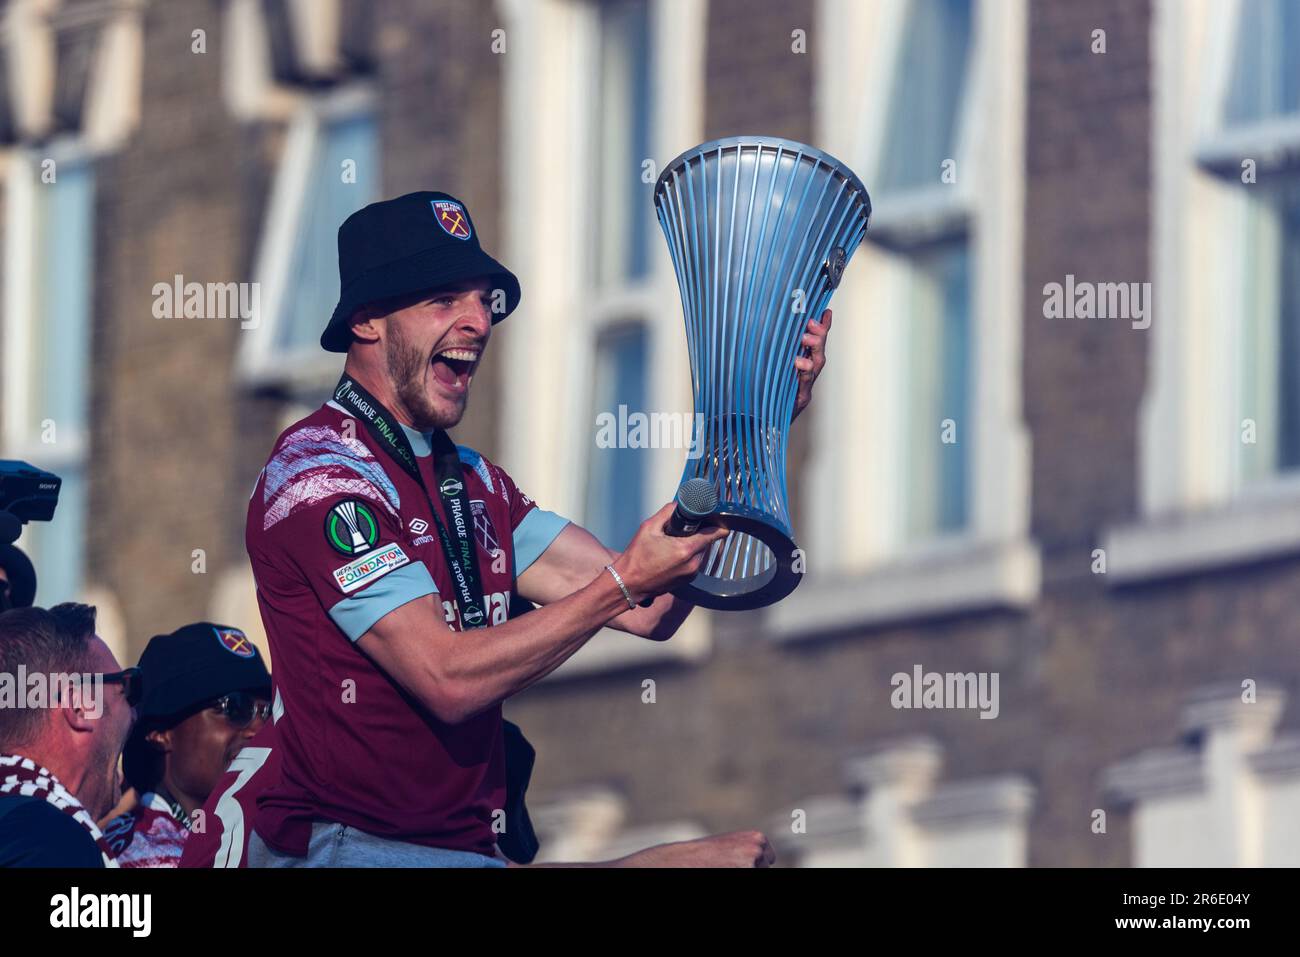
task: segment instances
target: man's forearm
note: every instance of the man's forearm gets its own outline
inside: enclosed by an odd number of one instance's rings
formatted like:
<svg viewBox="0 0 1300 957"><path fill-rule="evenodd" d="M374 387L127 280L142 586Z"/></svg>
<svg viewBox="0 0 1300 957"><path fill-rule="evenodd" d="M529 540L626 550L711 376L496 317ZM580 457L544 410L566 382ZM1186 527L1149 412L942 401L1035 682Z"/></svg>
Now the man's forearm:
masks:
<svg viewBox="0 0 1300 957"><path fill-rule="evenodd" d="M603 571L590 584L566 597L501 625L475 631L470 641L461 632L438 638L449 645L440 651L444 678L454 689L466 712L466 718L526 688L558 667L622 611L628 611L624 595L608 571Z"/></svg>
<svg viewBox="0 0 1300 957"><path fill-rule="evenodd" d="M696 606L680 599L668 592L656 597L651 605L644 608L628 609L609 622L609 626L623 632L657 641L665 641L672 637ZM609 564L615 562L622 553L606 549Z"/></svg>
<svg viewBox="0 0 1300 957"><path fill-rule="evenodd" d="M624 632L657 641L665 641L672 637L696 606L669 593L656 596L652 606L627 610L609 622L609 626Z"/></svg>
<svg viewBox="0 0 1300 957"><path fill-rule="evenodd" d="M622 554L606 547L588 531L570 523L540 557L518 580L518 592L523 597L545 607L568 596L604 572L604 566L616 562ZM630 609L626 608L608 623L609 627L631 634L660 641L670 638L695 606L661 593L650 607ZM632 597L639 601L643 596L638 594Z"/></svg>

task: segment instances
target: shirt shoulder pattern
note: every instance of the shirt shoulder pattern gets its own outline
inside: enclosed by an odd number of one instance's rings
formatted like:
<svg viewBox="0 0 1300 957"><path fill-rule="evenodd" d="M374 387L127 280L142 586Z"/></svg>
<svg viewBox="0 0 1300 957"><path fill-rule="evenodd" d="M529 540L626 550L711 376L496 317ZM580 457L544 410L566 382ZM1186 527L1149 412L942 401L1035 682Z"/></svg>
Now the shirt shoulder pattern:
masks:
<svg viewBox="0 0 1300 957"><path fill-rule="evenodd" d="M460 461L464 465L469 466L479 477L489 492L497 492L493 479L493 467L490 462L477 451L471 447L458 445L457 449Z"/></svg>
<svg viewBox="0 0 1300 957"><path fill-rule="evenodd" d="M372 451L357 437L344 435L330 424L302 424L282 438L265 469L263 530L267 530L299 510L338 496L359 496L375 502L396 518L400 510L400 497L397 489Z"/></svg>

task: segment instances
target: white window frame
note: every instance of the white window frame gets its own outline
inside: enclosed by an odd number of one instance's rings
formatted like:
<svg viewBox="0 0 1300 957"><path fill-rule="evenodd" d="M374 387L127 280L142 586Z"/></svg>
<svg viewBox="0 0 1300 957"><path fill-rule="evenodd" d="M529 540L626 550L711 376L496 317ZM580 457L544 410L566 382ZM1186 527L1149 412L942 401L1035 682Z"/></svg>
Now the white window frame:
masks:
<svg viewBox="0 0 1300 957"><path fill-rule="evenodd" d="M227 0L223 5L222 88L227 106L238 119L249 121L290 121L299 108L305 94L301 90L278 85L274 79L269 37L262 0ZM303 67L317 73L328 73L337 65L341 27L341 0L287 0L288 26L294 53Z"/></svg>
<svg viewBox="0 0 1300 957"><path fill-rule="evenodd" d="M91 203L96 206L100 182L95 165L97 158L120 148L137 128L140 116L143 63L143 14L146 0L122 0L112 5L54 6L42 0L15 0L3 10L3 39L9 58L10 97L19 144L0 153L0 176L5 182L4 305L0 367L6 394L0 409L0 457L23 460L62 475L71 467L80 473L86 497L79 520L83 526L88 519L91 484L89 453L95 422L89 389L79 430L57 425L58 444L42 443L40 429L32 429L29 401L34 370L29 363L33 283L38 273L33 240L41 161L51 159L59 166L87 164L96 178ZM52 129L57 68L57 29L89 23L100 25L88 71L80 130L42 142ZM81 554L75 577L81 598L100 592L86 580L87 567ZM43 563L26 526L17 543L39 567ZM94 360L92 336L93 314L85 315L89 374ZM65 498L54 519L67 521L68 502ZM92 276L89 291L93 310L94 285ZM91 229L97 231L97 221L92 210Z"/></svg>
<svg viewBox="0 0 1300 957"><path fill-rule="evenodd" d="M140 118L143 63L143 16L147 0L115 0L111 3L72 6L41 0L11 0L0 13L0 37L9 58L7 79L14 123L21 142L38 141L52 132L57 68L57 29L99 23L99 30L88 69L81 127L74 138L79 148L99 155L119 148L136 128Z"/></svg>
<svg viewBox="0 0 1300 957"><path fill-rule="evenodd" d="M317 347L289 351L276 344L280 326L287 321L286 297L290 292L289 273L294 261L299 222L307 207L316 153L328 124L366 116L377 117L375 90L369 83L358 81L328 92L302 97L288 124L284 146L272 184L270 196L257 247L253 277L260 291L254 298L249 328L242 331L236 367L241 382L248 387L287 386L292 393L327 389L341 373L342 358ZM322 332L330 316L319 317Z"/></svg>
<svg viewBox="0 0 1300 957"><path fill-rule="evenodd" d="M75 519L84 527L89 515L91 435L95 426L90 392L87 388L79 428L55 421L57 442L44 443L40 426L34 426L30 399L38 369L29 362L33 345L32 334L35 284L43 274L33 239L40 225L38 199L42 162L52 159L56 171L66 166L89 166L94 177L97 154L82 137L60 137L39 149L23 146L12 149L4 157L5 198L4 301L2 364L5 398L0 426L0 458L23 460L62 477L71 469L80 475L86 496L82 514ZM92 337L94 285L93 276L88 280L90 301L84 318L87 356L85 374L91 375L94 361ZM16 544L26 551L39 571L43 558L31 538L29 522ZM80 596L87 588L85 555L79 553L80 564L74 576ZM56 509L54 521L68 521L66 500ZM92 270L94 266L94 233L97 228L92 208ZM94 207L99 186L97 175L91 202ZM74 600L74 595L56 596L60 601Z"/></svg>
<svg viewBox="0 0 1300 957"><path fill-rule="evenodd" d="M1241 0L1156 0L1152 32L1153 56L1153 307L1148 390L1142 408L1140 452L1140 515L1134 523L1109 530L1105 537L1108 579L1114 585L1168 577L1300 552L1300 475L1285 475L1241 485L1236 464L1240 450L1239 363L1223 359L1237 356L1236 320L1250 276L1225 244L1244 220L1240 160L1256 158L1261 179L1276 158L1300 146L1300 117L1274 118L1224 136L1219 128L1233 65Z"/></svg>
<svg viewBox="0 0 1300 957"><path fill-rule="evenodd" d="M500 400L502 430L508 451L502 461L523 488L546 508L582 520L589 449L594 443L595 427L589 408L596 335L611 322L638 316L646 318L649 408L691 413L690 375L679 295L665 243L651 237L649 274L643 283L597 291L589 258L596 222L590 199L597 167L592 144L592 80L597 66L599 15L595 0L497 0L510 48L505 61L504 157L507 227L506 262L521 278L525 292L521 312L497 331L507 385ZM654 71L652 153L659 167L701 141L703 126L703 85L707 11L705 0L651 0ZM554 674L563 677L651 661L700 658L709 652L708 613L697 609L670 642L654 643L605 629ZM649 502L643 508L646 515L673 497L685 463L685 449L647 453Z"/></svg>
<svg viewBox="0 0 1300 957"><path fill-rule="evenodd" d="M285 124L286 134L258 238L252 277L259 287L248 329L243 329L235 366L237 379L245 388L276 387L297 395L319 392L331 386L343 367L341 357L319 350L285 351L277 346L278 327L285 319L284 298L288 292L288 272L293 263L298 224L306 206L314 157L326 124L371 114L379 127L379 94L372 80L356 77L321 92L280 85L274 79L268 28L260 0L229 0L223 8L222 83L226 106L239 121ZM305 69L327 75L338 65L342 9L339 0L288 0L288 25L295 54ZM320 316L322 332L329 317Z"/></svg>
<svg viewBox="0 0 1300 957"><path fill-rule="evenodd" d="M1025 0L977 0L973 13L968 83L956 135L956 184L927 189L879 200L867 233L830 305L836 316L827 374L819 380L809 464L809 517L802 531L809 579L770 611L770 630L777 640L798 640L822 632L981 609L1027 607L1039 595L1039 551L1029 538L1030 440L1023 421L1021 360L1023 312L1024 133L1027 87L1027 5ZM923 542L908 542L894 531L907 477L881 449L899 449L905 387L896 358L906 340L899 307L909 279L872 235L906 238L948 231L954 218L965 219L971 260L970 318L973 343L969 423L958 423L958 442L971 435L966 526L962 531ZM816 143L860 173L869 192L880 159L908 12L907 0L819 0L816 69Z"/></svg>

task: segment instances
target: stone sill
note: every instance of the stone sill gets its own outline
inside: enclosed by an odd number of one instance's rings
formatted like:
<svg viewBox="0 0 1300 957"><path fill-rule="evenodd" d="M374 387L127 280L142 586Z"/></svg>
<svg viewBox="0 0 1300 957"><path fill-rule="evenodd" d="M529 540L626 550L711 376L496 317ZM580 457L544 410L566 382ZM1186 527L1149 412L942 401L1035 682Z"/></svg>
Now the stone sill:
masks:
<svg viewBox="0 0 1300 957"><path fill-rule="evenodd" d="M1027 608L1039 596L1040 559L1037 547L1025 540L997 543L963 541L928 550L860 574L811 578L768 611L766 628L770 636L781 643L808 639L823 633L892 624L969 612Z"/></svg>
<svg viewBox="0 0 1300 957"><path fill-rule="evenodd" d="M1201 511L1180 513L1109 530L1103 542L1107 560L1107 579L1113 585L1124 585L1177 577L1300 553L1300 494L1292 492L1284 496L1255 496L1234 501L1231 505Z"/></svg>

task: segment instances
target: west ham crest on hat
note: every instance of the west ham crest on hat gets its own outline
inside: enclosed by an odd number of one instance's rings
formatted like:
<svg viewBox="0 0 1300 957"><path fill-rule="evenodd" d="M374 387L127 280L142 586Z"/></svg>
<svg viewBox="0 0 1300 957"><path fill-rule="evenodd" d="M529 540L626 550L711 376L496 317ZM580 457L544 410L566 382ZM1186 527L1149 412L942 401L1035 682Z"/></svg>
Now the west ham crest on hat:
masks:
<svg viewBox="0 0 1300 957"><path fill-rule="evenodd" d="M234 628L213 627L217 637L224 648L236 655L243 658L252 658L255 654L254 646L243 632Z"/></svg>
<svg viewBox="0 0 1300 957"><path fill-rule="evenodd" d="M470 238L471 230L468 215L465 209L460 203L449 200L430 200L431 204L438 222L445 232L457 239L466 240Z"/></svg>

